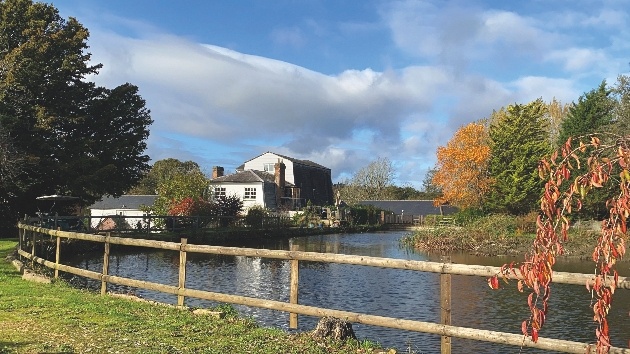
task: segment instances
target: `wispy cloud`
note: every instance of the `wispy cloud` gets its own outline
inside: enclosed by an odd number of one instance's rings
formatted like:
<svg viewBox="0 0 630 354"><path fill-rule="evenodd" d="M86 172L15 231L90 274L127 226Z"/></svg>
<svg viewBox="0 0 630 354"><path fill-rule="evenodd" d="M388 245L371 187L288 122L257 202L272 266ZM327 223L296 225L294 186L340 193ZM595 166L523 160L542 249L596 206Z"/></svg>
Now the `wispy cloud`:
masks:
<svg viewBox="0 0 630 354"><path fill-rule="evenodd" d="M155 119L149 142L149 154L155 159L174 157L194 160L203 165L238 163L267 150L316 161L332 168L335 177L343 178L378 156L389 156L399 168L399 181L420 185L426 169L434 165L436 146L444 144L461 125L486 117L494 110L515 102L525 103L540 97L548 101L554 97L567 104L624 66L630 41L627 12L612 4L601 5L597 10L560 10L551 5L542 10L528 8L525 2L494 9L483 2L402 0L383 3L373 11L380 17L367 21L346 19L337 23L309 18L297 19L297 26L282 24L271 28L267 34L270 45L295 49L322 48L331 52L335 42L368 34L387 38L388 42L374 48L375 63L388 62L387 66L379 65L350 68L325 74L302 66L175 35L167 30L138 21L110 16L90 20L93 60L105 64L101 74L90 79L109 87L126 82L137 84ZM598 42L571 33L601 28L605 36Z"/></svg>

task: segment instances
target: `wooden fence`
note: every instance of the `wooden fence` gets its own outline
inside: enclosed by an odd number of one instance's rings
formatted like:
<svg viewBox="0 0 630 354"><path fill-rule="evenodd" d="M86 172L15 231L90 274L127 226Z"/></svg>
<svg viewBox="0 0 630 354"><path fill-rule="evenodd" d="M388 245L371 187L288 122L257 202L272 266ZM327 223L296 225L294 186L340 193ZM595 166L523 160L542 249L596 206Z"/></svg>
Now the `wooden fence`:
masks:
<svg viewBox="0 0 630 354"><path fill-rule="evenodd" d="M23 224L19 224L20 233L18 254L33 264L37 263L53 269L55 278L60 271L101 281L101 294L106 294L108 283L140 288L176 295L178 306L183 306L186 297L257 307L286 312L290 313L290 328L297 328L298 314L319 317L330 316L344 319L350 322L441 335L441 353L451 353L451 337L510 345L536 348L568 353L595 353L595 346L591 344L548 338L541 338L535 343L521 334L506 333L451 325L451 274L460 275L488 277L498 274L501 268L489 266L454 264L448 262L431 262L336 254L213 246L188 244L186 239L182 239L179 243L68 232L48 229ZM441 323L435 323L379 316L302 305L298 304L299 270L299 261L323 262L419 271L436 273L440 274L440 289ZM290 294L288 303L284 302L191 289L186 288L186 256L188 252L197 253L281 259L290 261ZM174 286L108 275L110 244L178 251L180 255L178 285ZM72 239L104 243L104 259L102 273L60 264L60 242L61 238ZM593 275L562 272L554 272L554 283L572 284L582 286L593 279ZM36 246L45 236L56 237L55 263L36 255ZM620 277L618 289L630 289L630 278ZM609 353L630 353L630 349L611 347ZM29 245L30 251L24 250Z"/></svg>

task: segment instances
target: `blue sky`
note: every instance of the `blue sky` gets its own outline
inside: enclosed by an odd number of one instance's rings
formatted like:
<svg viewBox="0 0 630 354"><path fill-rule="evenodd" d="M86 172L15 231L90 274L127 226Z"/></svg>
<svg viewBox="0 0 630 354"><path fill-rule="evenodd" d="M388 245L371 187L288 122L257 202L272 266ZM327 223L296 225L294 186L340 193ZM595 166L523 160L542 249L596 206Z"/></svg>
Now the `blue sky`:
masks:
<svg viewBox="0 0 630 354"><path fill-rule="evenodd" d="M90 30L89 46L93 61L105 65L98 76L88 78L109 88L128 82L138 85L155 122L152 126L147 151L153 162L170 157L197 162L207 172L216 164L231 172L245 161L267 151L315 161L332 169L334 183L340 181L378 157L389 157L397 168L397 184L420 187L427 169L435 164L435 148L446 143L460 126L490 115L492 111L513 103L526 103L538 98L570 103L605 80L610 84L630 70L630 0L482 1L409 0L393 1L245 0L241 1L193 0L170 1L160 0L60 0L53 3L64 17L74 16Z"/></svg>

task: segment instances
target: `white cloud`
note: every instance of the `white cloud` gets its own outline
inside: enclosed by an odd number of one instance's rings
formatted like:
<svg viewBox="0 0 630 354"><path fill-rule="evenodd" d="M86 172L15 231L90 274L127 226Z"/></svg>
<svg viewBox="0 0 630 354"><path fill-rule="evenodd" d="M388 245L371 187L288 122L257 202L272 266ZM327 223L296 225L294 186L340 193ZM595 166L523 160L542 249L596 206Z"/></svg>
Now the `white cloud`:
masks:
<svg viewBox="0 0 630 354"><path fill-rule="evenodd" d="M575 13L562 27L542 16L478 7L467 2L405 1L387 2L381 10L382 19L391 32L396 51L382 53L383 57L403 56L408 59L405 65L392 65L392 69L350 68L335 75L327 75L296 65L162 33L150 26L132 25L137 31L148 35L124 36L92 25L90 43L95 62L103 62L104 68L94 81L109 87L128 82L138 85L155 121L149 143L152 158L175 157L203 161L216 149L213 164L225 164L215 160L243 161L267 150L315 161L332 168L334 176L347 176L379 156L388 156L405 170L398 174L402 181L412 181L419 187L425 170L434 164L436 146L445 144L459 126L489 116L493 110L515 102L526 103L541 97L547 101L554 97L567 104L592 87L581 87L580 77L606 72L604 66L614 59L605 48L585 46L570 40L564 31L582 24L617 26L623 19L603 10L590 17ZM297 47L306 45L306 30L310 41L331 36L327 28L337 28L336 36L352 32L376 31L382 23L344 22L336 26L306 19L303 29L286 27L275 29L270 36L278 44ZM207 142L211 149L194 149L178 140L195 139L197 146ZM617 34L618 48L622 48L628 31Z"/></svg>
<svg viewBox="0 0 630 354"><path fill-rule="evenodd" d="M571 80L565 79L556 79L541 77L530 76L521 78L513 82L512 86L515 92L516 96L522 99L519 103L527 103L542 97L545 101L549 101L554 97L564 103L569 103L577 99L581 93L575 89L574 84Z"/></svg>
<svg viewBox="0 0 630 354"><path fill-rule="evenodd" d="M546 57L547 61L558 62L563 66L565 70L572 72L587 71L602 64L609 62L606 57L605 53L601 50L584 48L568 48L566 49L551 51Z"/></svg>

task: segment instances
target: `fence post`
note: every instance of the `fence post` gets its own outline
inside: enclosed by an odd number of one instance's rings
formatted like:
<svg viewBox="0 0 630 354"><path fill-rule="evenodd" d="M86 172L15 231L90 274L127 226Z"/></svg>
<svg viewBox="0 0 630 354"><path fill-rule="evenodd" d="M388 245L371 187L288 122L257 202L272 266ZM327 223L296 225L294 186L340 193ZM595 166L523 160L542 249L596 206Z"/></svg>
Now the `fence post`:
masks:
<svg viewBox="0 0 630 354"><path fill-rule="evenodd" d="M180 251L179 274L178 286L180 291L184 290L185 286L186 274L186 252L184 249L187 243L187 238L181 238ZM183 307L185 298L183 295L178 294L177 303L177 307Z"/></svg>
<svg viewBox="0 0 630 354"><path fill-rule="evenodd" d="M108 274L109 263L110 245L110 239L111 233L107 231L106 235L104 247L104 254L103 265L102 276L103 274L101 285L101 295L105 295L107 292L107 283L105 280L105 276L109 275Z"/></svg>
<svg viewBox="0 0 630 354"><path fill-rule="evenodd" d="M56 237L56 248L55 261L55 265L54 278L57 279L58 279L59 272L60 256L61 237L57 236Z"/></svg>
<svg viewBox="0 0 630 354"><path fill-rule="evenodd" d="M451 259L450 255L442 254L442 261L444 265L443 271L440 275L440 296L441 318L441 324L446 325L451 325L451 275L444 272L447 265L451 263ZM451 337L447 336L441 336L441 354L451 354Z"/></svg>
<svg viewBox="0 0 630 354"><path fill-rule="evenodd" d="M32 242L31 259L31 269L34 269L34 259L36 252L36 232L31 231L32 238Z"/></svg>
<svg viewBox="0 0 630 354"><path fill-rule="evenodd" d="M23 250L23 238L25 234L25 230L21 227L18 227L18 232L19 240L18 238L19 244L18 243L19 250ZM24 220L24 224L27 224L28 222L28 217L25 213Z"/></svg>
<svg viewBox="0 0 630 354"><path fill-rule="evenodd" d="M299 273L299 261L296 259L291 259L290 262L290 304L298 304ZM290 313L289 317L290 321L289 328L292 329L298 329L298 313ZM300 248L296 245L291 245L291 251L296 251Z"/></svg>

